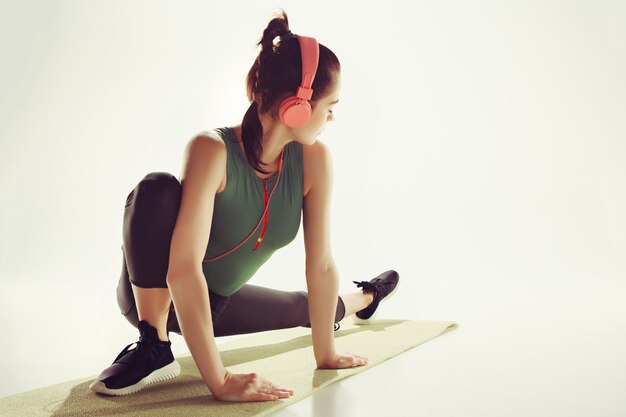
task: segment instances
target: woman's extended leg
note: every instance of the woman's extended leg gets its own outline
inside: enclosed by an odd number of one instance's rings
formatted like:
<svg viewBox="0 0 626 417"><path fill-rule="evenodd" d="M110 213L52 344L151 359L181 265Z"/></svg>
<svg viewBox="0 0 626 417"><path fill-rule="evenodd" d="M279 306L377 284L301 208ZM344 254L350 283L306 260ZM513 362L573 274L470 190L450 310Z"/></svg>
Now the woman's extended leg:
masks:
<svg viewBox="0 0 626 417"><path fill-rule="evenodd" d="M221 313L213 317L214 329L215 336L224 336L303 326L310 327L308 303L308 294L304 291L284 291L253 285L247 284L229 297L228 302ZM348 304L344 303L343 295L338 298L335 318L335 322L341 321L344 317L364 308L371 302L370 294L356 293L347 295Z"/></svg>
<svg viewBox="0 0 626 417"><path fill-rule="evenodd" d="M343 301L345 306L345 316L349 316L357 312L362 310L368 306L372 303L374 299L374 295L372 291L366 290L362 292L349 293L345 294L341 294L340 297Z"/></svg>
<svg viewBox="0 0 626 417"><path fill-rule="evenodd" d="M213 318L215 336L225 336L258 332L310 325L308 307L308 294L303 291L284 291L253 285L247 284L229 297L228 303L220 314ZM335 322L340 321L344 316L344 310L343 303L338 300Z"/></svg>
<svg viewBox="0 0 626 417"><path fill-rule="evenodd" d="M224 297L210 293L221 301L221 306L213 316L214 332L215 336L223 336L249 333L303 326L310 327L308 296L306 291L283 291L247 284L229 297ZM371 318L381 300L392 294L397 287L399 277L397 271L389 270L368 281L354 282L364 290L360 292L343 294L338 297L335 318L335 324L345 317L356 313L362 324Z"/></svg>

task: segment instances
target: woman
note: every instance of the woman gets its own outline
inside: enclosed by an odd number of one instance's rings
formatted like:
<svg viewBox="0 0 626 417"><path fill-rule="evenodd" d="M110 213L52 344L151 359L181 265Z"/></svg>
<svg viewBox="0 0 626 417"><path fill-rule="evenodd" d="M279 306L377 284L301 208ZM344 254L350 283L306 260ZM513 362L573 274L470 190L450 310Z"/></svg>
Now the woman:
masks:
<svg viewBox="0 0 626 417"><path fill-rule="evenodd" d="M94 392L111 395L131 394L151 383L176 377L181 370L171 351L168 333L172 331L183 335L203 379L216 399L224 401L262 401L290 397L294 391L276 385L256 374L230 374L223 366L214 337L302 326L311 327L314 355L319 369L335 369L366 365L368 360L360 355L335 352L333 326L347 315L356 314L356 322L364 323L371 319L379 303L397 288L398 274L389 270L369 281L355 282L363 291L338 296L338 276L330 247L330 200L332 175L329 150L315 139L333 117L333 107L338 101L340 85L340 65L332 51L310 38L291 34L284 10L268 24L259 43L263 48L247 76L247 93L251 103L240 125L221 128L196 135L187 143L181 182L169 173L149 173L129 194L124 212L123 265L117 295L121 311L141 333L135 349L125 348L111 365L89 386ZM299 229L301 213L305 240L307 291L287 292L246 284L259 267L278 249L293 240Z"/></svg>

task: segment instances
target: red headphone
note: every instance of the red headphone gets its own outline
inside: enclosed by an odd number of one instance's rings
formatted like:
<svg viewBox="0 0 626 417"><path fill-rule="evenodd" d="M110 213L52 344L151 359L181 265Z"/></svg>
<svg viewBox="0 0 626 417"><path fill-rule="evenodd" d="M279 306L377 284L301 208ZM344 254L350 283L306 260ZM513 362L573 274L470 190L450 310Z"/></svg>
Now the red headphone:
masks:
<svg viewBox="0 0 626 417"><path fill-rule="evenodd" d="M295 96L288 97L282 101L279 107L279 119L286 125L293 128L302 126L308 122L312 113L312 109L309 102L313 94L312 85L316 74L319 58L319 46L316 39L293 34L292 36L298 38L301 50L302 68L302 77L301 84L298 88ZM256 231L263 220L264 222L263 229L253 249L254 251L260 246L266 231L269 214L269 203L274 192L279 182L282 172L284 149L283 147L278 165L278 178L268 198L267 195L266 180L264 180L264 192L265 206L263 214L253 231L240 243L236 246L228 251L211 259L204 259L202 263L213 261L221 258L231 253L243 245ZM285 40L281 35L281 42ZM291 31L286 33L291 36Z"/></svg>
<svg viewBox="0 0 626 417"><path fill-rule="evenodd" d="M307 123L311 116L312 110L309 101L313 94L312 85L316 74L319 57L319 45L315 38L293 35L299 39L302 58L302 72L301 85L298 89L295 96L288 97L281 102L279 109L279 116L281 121L286 125L293 128L300 127Z"/></svg>

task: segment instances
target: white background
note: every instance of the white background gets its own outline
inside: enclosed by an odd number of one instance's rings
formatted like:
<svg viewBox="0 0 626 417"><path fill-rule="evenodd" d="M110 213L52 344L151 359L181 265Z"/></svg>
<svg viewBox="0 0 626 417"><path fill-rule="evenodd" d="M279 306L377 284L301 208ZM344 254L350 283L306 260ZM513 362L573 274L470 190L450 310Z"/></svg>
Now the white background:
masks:
<svg viewBox="0 0 626 417"><path fill-rule="evenodd" d="M382 304L379 317L457 321L459 329L281 411L285 415L547 415L626 416L626 304L626 25L626 3L619 1L450 1L442 2L230 1L0 1L0 397L101 372L139 334L119 313L114 294L121 267L121 234L123 207L127 194L147 172L168 171L179 177L185 143L199 131L239 123L248 106L243 81L257 53L256 45L276 6L287 10L292 32L313 37L333 50L341 61L343 86L334 121L320 138L332 149L335 172L332 213L332 243L343 292L356 290L351 280L369 279L390 268L399 271L403 285L392 301ZM261 268L251 283L285 289L305 289L302 233ZM187 352L183 337L171 334L175 355Z"/></svg>

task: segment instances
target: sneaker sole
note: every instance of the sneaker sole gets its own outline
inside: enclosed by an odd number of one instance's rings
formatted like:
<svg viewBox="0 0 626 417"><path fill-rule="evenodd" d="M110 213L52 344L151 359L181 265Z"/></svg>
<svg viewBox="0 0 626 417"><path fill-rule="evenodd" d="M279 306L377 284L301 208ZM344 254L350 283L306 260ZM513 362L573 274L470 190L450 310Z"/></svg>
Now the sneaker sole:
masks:
<svg viewBox="0 0 626 417"><path fill-rule="evenodd" d="M175 359L173 362L163 367L156 370L135 384L127 387L115 389L107 388L103 382L99 381L94 381L89 388L94 392L108 395L117 396L127 395L138 391L151 384L168 380L173 379L180 374L180 365Z"/></svg>
<svg viewBox="0 0 626 417"><path fill-rule="evenodd" d="M379 306L371 317L367 319L362 319L356 316L356 313L352 315L353 319L353 323L359 325L366 325L375 322L375 317L376 317L380 307L380 304L390 299L396 293L398 289L400 284L400 280L398 280L397 284L392 292L385 297L379 304Z"/></svg>

